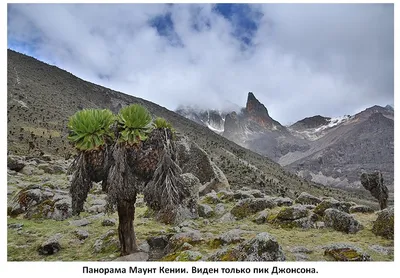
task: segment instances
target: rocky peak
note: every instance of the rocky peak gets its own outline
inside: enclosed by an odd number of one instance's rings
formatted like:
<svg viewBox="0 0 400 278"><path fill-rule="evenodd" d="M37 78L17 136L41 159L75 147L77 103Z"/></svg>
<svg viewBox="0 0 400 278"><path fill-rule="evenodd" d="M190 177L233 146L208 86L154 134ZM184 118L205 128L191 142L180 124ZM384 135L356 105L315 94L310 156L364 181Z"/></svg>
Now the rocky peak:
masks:
<svg viewBox="0 0 400 278"><path fill-rule="evenodd" d="M297 122L291 126L291 128L296 129L305 129L316 128L320 127L329 123L331 118L327 117L324 117L320 115L316 115L318 116L309 117L305 118L304 119Z"/></svg>
<svg viewBox="0 0 400 278"><path fill-rule="evenodd" d="M280 123L274 120L269 116L267 108L256 98L252 92L249 92L248 95L245 112L247 114L248 118L262 127L270 129L274 129L278 127L281 127Z"/></svg>

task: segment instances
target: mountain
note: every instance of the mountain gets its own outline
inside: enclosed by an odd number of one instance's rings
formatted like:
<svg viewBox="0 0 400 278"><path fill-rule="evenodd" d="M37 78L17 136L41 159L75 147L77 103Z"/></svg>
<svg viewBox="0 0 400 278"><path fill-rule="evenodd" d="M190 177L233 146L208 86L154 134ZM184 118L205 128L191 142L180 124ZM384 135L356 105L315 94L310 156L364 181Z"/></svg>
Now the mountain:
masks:
<svg viewBox="0 0 400 278"><path fill-rule="evenodd" d="M238 112L227 113L222 135L232 141L244 147L270 158L294 173L309 180L324 184L328 186L348 188L361 188L359 177L363 171L373 171L378 170L382 171L386 183L393 193L394 169L394 109L389 105L385 107L375 106L366 109L358 114L332 118L319 115L305 118L287 127L283 126L269 115L267 108L250 91L245 108Z"/></svg>
<svg viewBox="0 0 400 278"><path fill-rule="evenodd" d="M218 134L222 134L224 130L225 116L226 115L224 112L215 110L204 110L196 107L190 106L179 106L175 112L185 117L186 118L191 120L210 129Z"/></svg>
<svg viewBox="0 0 400 278"><path fill-rule="evenodd" d="M121 107L134 103L142 104L155 116L163 117L171 123L179 134L185 135L207 152L211 159L224 173L227 178L232 189L239 189L245 186L262 190L265 194L278 195L284 191L286 196L293 198L298 194L304 191L321 196L325 195L334 196L338 199L351 198L372 200L368 192L363 191L351 193L326 188L319 184L305 180L291 173L272 160L238 145L212 131L203 124L199 124L154 103L119 92L82 80L68 72L8 49L7 78L7 140L8 154L31 156L41 156L48 154L59 157L70 157L74 150L67 140L68 132L66 127L69 117L79 110L85 108L107 108L116 113ZM255 123L259 115L268 119L265 112L250 114L258 111L259 106L256 110L250 109L249 125L252 117L256 117ZM265 128L269 127L271 123L284 128L272 121L265 124ZM224 129L228 124L225 118Z"/></svg>

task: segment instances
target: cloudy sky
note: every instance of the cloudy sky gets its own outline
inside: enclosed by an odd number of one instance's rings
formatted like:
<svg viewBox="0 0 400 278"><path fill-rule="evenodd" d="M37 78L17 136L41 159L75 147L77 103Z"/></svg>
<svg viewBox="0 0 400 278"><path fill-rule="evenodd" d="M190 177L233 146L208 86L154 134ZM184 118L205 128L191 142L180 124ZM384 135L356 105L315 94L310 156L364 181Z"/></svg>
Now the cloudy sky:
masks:
<svg viewBox="0 0 400 278"><path fill-rule="evenodd" d="M244 107L249 90L267 107L272 117L285 124L313 115L336 116L355 113L375 104L381 105L394 104L394 13L392 4L240 4L202 5L186 4L179 5L149 4L85 4L8 4L8 47L64 69L85 80L152 101L173 110L180 105L197 105L203 107L222 109L234 103Z"/></svg>

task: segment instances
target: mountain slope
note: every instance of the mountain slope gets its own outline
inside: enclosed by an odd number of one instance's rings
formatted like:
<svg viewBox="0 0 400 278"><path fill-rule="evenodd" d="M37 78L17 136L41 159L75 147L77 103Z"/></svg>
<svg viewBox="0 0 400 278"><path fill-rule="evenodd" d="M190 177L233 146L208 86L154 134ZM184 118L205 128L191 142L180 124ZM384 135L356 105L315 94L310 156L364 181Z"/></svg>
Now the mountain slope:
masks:
<svg viewBox="0 0 400 278"><path fill-rule="evenodd" d="M225 174L232 188L241 188L245 186L262 189L267 194L283 194L293 197L303 191L318 195L330 195L340 199L349 197L373 200L367 193L362 191L350 194L346 194L339 190L333 190L312 182L308 182L285 170L275 162L265 157L250 151L222 137L203 126L151 102L102 87L82 80L65 71L54 66L50 66L33 58L8 50L7 80L8 132L8 153L13 154L37 156L43 154L52 154L58 156L69 156L74 152L68 142L66 125L69 117L81 108L108 108L116 112L123 106L134 103L139 103L147 107L153 115L164 117L171 122L178 132L186 135L207 151L211 158Z"/></svg>

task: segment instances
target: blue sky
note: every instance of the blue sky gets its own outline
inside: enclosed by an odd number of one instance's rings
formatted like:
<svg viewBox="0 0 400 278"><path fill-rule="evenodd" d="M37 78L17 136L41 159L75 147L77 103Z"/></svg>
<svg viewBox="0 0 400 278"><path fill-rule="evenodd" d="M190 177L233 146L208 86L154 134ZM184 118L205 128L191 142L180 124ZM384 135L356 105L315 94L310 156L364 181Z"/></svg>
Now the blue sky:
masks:
<svg viewBox="0 0 400 278"><path fill-rule="evenodd" d="M101 4L8 4L8 47L64 69L86 80L152 101L173 110L180 105L197 105L204 108L232 109L232 103L244 107L248 91L252 91L267 107L273 117L284 124L317 114L335 116L355 113L369 106L393 104L394 93L393 34L393 4L359 4L198 4Z"/></svg>

